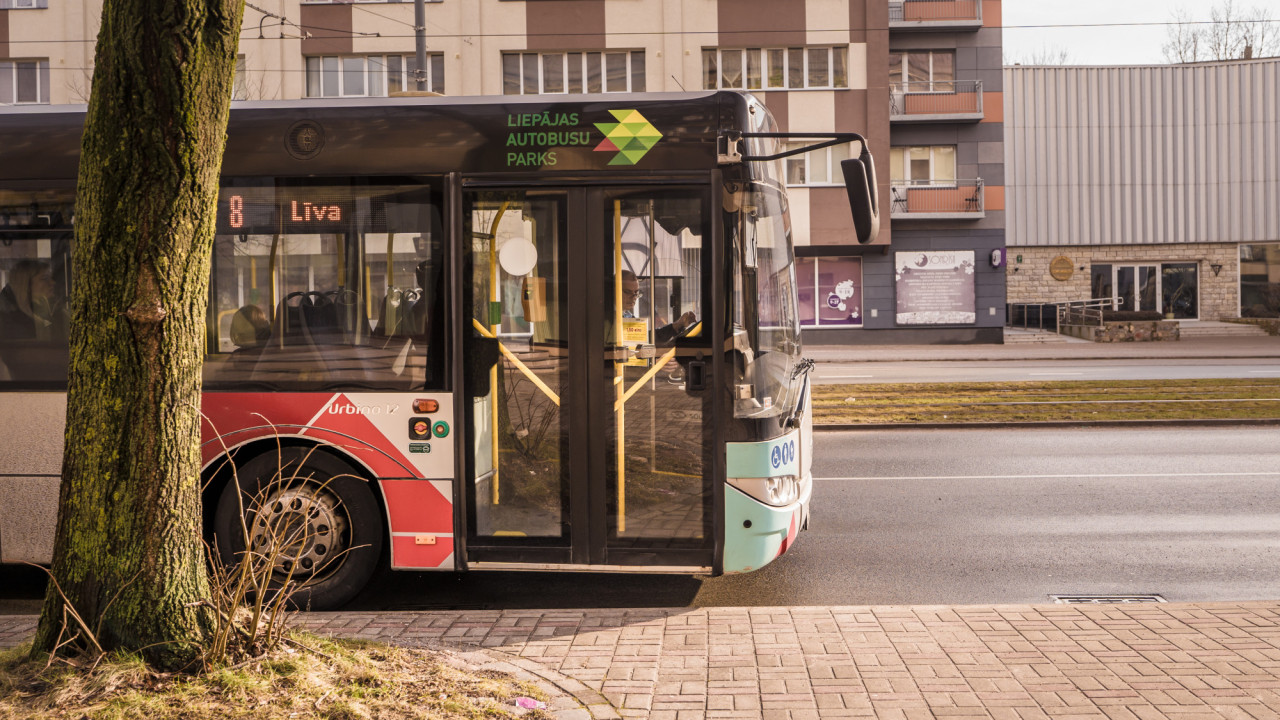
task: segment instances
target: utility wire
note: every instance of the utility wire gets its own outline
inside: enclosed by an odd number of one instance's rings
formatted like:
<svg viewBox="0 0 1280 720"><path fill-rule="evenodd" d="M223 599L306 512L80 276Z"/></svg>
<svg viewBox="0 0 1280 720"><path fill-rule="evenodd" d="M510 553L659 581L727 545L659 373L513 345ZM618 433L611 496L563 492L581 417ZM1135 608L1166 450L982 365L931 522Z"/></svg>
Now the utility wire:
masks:
<svg viewBox="0 0 1280 720"><path fill-rule="evenodd" d="M427 39L461 39L474 38L589 37L598 37L603 34L611 37L626 36L703 36L723 34L718 30L689 31L625 32L592 33L580 32L525 33L449 33L427 34ZM995 26L991 29L1010 30L1035 29L1095 29L1099 28L1199 26L1225 24L1219 21L1205 20L1201 21L1174 21L1038 24L1007 25ZM291 25L302 31L319 30L339 36L374 36L391 39L414 38L412 34L398 35L371 33L311 25L303 25L286 20L276 26ZM825 28L823 32L873 32L906 29L901 28L876 27L872 28ZM1274 18L1233 20L1229 22L1239 24L1256 24L1280 22ZM754 35L767 34L796 34L795 30L761 29L749 31ZM47 44L52 41L45 39L10 39L8 44L37 43ZM353 5L371 14L412 27L411 24ZM53 42L78 43L96 43L95 39L61 40ZM242 28L242 33L251 33L255 27ZM242 39L256 40L257 38L242 35ZM735 32L729 31L722 33L731 36Z"/></svg>

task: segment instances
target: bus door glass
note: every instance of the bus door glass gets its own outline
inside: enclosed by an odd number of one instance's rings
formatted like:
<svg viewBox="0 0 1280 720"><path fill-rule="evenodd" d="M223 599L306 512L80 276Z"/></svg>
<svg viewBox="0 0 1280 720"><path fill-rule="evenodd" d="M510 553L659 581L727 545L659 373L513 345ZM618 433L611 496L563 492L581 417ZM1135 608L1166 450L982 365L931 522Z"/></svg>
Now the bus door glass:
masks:
<svg viewBox="0 0 1280 720"><path fill-rule="evenodd" d="M711 566L710 457L710 353L709 228L705 190L620 191L579 189L477 190L466 193L462 266L464 303L461 351L470 446L467 491L469 563Z"/></svg>
<svg viewBox="0 0 1280 720"><path fill-rule="evenodd" d="M596 242L606 253L604 284L606 370L600 392L605 407L603 415L608 544L611 549L677 548L694 549L705 546L710 536L710 426L703 420L710 416L710 315L708 266L710 251L704 194L694 191L608 193L604 198L606 224Z"/></svg>
<svg viewBox="0 0 1280 720"><path fill-rule="evenodd" d="M469 526L475 538L520 544L532 543L567 548L569 537L569 420L574 398L568 393L569 347L566 325L568 279L566 272L566 196L561 191L523 192L485 191L468 196L463 257L464 283L470 306L462 318L464 369L472 443Z"/></svg>

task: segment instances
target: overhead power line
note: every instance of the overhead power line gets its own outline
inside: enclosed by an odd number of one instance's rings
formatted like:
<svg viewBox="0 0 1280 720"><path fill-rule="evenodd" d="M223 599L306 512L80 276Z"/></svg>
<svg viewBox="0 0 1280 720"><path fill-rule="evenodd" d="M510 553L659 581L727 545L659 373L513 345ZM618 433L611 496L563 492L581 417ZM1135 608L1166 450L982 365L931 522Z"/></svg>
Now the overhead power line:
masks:
<svg viewBox="0 0 1280 720"><path fill-rule="evenodd" d="M574 32L524 33L427 33L427 39L507 38L552 37L646 36L713 36L738 34L732 31L706 30L687 30L683 31ZM1110 28L1199 26L1223 24L1217 21L1205 20L1201 21L1172 21L1028 24L996 26L992 29L1011 30L1038 29L1091 29ZM414 38L413 34L385 34L300 24L250 5L248 6L281 21L264 27L278 27L291 26L306 34L316 31L334 34L325 37L343 36L362 37L374 36L391 39ZM72 40L26 39L10 39L9 44L62 42L69 43L95 43L95 38ZM822 32L874 32L895 30L900 28L877 27L873 28L825 28ZM794 35L798 31L775 29L750 30L751 35ZM1280 22L1274 18L1231 20L1238 24L1260 24ZM354 7L379 17L411 27L412 24L353 5ZM242 39L252 40L263 39L270 40L283 38L257 38L247 34L259 28L247 27L242 29ZM297 39L295 36L282 39Z"/></svg>

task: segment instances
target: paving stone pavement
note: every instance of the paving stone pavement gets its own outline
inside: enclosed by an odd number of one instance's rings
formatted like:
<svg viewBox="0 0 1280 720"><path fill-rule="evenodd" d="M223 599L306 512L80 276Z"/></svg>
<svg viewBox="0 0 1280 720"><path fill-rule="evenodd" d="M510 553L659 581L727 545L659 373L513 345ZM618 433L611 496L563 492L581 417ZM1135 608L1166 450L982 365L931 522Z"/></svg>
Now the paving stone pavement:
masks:
<svg viewBox="0 0 1280 720"><path fill-rule="evenodd" d="M515 656L523 669L544 668L555 685L579 698L589 709L566 710L564 717L645 718L656 720L871 718L896 719L941 718L1149 720L1159 718L1250 720L1280 719L1280 601L1251 603L906 607L818 607L352 613L300 614L298 624L315 632L399 643L484 648ZM35 618L0 617L0 644L12 644L29 633Z"/></svg>

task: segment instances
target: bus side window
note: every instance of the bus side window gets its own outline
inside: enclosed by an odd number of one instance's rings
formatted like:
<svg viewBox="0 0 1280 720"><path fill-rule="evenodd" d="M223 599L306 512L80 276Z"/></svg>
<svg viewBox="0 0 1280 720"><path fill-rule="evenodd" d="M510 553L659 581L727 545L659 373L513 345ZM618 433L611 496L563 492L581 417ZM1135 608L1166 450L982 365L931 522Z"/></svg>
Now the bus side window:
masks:
<svg viewBox="0 0 1280 720"><path fill-rule="evenodd" d="M68 328L69 320L68 291L70 287L70 229L62 237L53 241L46 239L14 239L0 248L0 382L29 383L65 383L68 363Z"/></svg>

